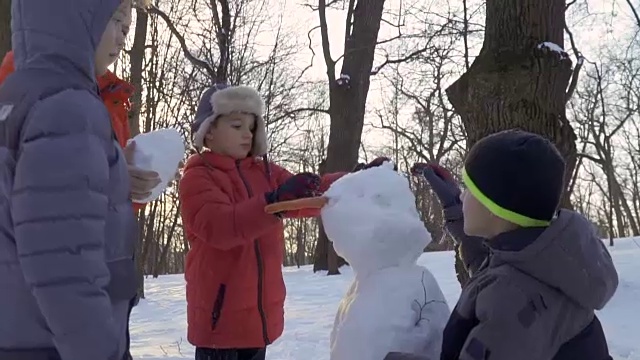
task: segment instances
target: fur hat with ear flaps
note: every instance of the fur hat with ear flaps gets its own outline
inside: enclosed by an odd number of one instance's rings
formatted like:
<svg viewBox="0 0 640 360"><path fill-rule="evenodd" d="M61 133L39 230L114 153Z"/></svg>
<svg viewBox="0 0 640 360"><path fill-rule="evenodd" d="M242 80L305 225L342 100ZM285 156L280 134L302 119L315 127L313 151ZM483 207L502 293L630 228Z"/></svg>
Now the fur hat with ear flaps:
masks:
<svg viewBox="0 0 640 360"><path fill-rule="evenodd" d="M256 119L256 125L253 137L253 144L251 152L251 156L262 156L266 154L268 149L265 124L263 116L264 108L264 102L259 93L255 89L245 86L234 86L226 84L217 84L203 92L191 129L193 138L193 144L199 151L204 145L204 138L210 127L218 117L233 113L246 113L255 115Z"/></svg>

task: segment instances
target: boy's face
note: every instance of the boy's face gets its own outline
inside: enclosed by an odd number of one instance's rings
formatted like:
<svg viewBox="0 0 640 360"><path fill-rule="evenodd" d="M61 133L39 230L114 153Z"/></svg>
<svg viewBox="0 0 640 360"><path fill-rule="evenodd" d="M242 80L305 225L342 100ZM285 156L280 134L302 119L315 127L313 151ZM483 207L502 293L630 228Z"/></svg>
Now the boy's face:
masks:
<svg viewBox="0 0 640 360"><path fill-rule="evenodd" d="M231 157L235 159L243 159L247 157L252 149L253 141L253 135L256 124L255 116L251 114L241 113L232 113L234 114L223 115L216 119L205 136L205 146L214 152Z"/></svg>
<svg viewBox="0 0 640 360"><path fill-rule="evenodd" d="M109 66L115 62L124 46L125 40L129 32L132 20L132 0L123 0L121 4L113 15L106 28L96 51L95 60L95 70L97 76L101 76L107 72Z"/></svg>
<svg viewBox="0 0 640 360"><path fill-rule="evenodd" d="M461 200L463 205L462 209L464 218L464 231L466 235L491 239L499 234L517 229L518 226L491 213L488 208L481 203L466 189L461 195Z"/></svg>
<svg viewBox="0 0 640 360"><path fill-rule="evenodd" d="M476 236L485 238L489 238L493 237L492 232L492 226L496 219L497 218L466 189L461 195L461 200L463 205L462 208L464 219L464 233L470 236Z"/></svg>

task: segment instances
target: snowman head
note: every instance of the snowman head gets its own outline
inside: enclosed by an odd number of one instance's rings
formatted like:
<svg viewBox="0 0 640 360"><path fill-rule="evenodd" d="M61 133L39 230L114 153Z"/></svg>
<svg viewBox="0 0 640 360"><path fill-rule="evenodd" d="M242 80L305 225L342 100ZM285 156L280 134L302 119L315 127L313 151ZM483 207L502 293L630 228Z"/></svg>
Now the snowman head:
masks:
<svg viewBox="0 0 640 360"><path fill-rule="evenodd" d="M420 218L415 205L415 198L410 189L408 181L404 176L393 170L393 164L387 163L381 166L346 175L335 182L323 196L328 200L321 212L323 226L337 253L348 261L356 273L369 272L389 267L413 265L422 253L425 246L431 241L431 237Z"/></svg>

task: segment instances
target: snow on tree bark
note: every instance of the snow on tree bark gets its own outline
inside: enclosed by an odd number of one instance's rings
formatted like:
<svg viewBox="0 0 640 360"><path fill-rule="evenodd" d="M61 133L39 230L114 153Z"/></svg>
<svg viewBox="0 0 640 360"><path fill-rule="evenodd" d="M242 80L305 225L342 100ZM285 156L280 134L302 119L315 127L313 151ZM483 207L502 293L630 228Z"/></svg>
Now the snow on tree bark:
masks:
<svg viewBox="0 0 640 360"><path fill-rule="evenodd" d="M480 53L465 73L446 90L449 100L460 116L467 134L467 149L478 140L492 133L512 128L519 128L545 136L554 142L566 160L566 182L568 183L576 163L576 134L566 118L567 89L572 75L572 63L567 54L562 51L565 21L565 0L524 0L520 1L496 0L486 0L486 25L484 42ZM456 270L461 286L467 282L468 276L461 261L456 256ZM561 202L564 207L570 207L568 191Z"/></svg>

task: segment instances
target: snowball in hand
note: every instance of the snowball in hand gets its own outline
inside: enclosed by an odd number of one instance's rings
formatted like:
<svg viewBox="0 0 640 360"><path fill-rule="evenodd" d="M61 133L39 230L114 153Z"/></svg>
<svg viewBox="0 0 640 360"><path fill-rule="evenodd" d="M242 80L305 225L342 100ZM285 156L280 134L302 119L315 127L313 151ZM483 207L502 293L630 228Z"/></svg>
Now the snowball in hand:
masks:
<svg viewBox="0 0 640 360"><path fill-rule="evenodd" d="M436 280L428 270L416 263L424 248L431 240L431 236L425 228L415 206L415 198L409 187L408 180L393 170L393 164L388 163L347 175L336 181L324 195L330 200L321 211L323 226L337 253L348 261L356 275L353 283L342 299L337 312L330 339L330 360L360 359L365 360L383 360L389 352L396 352L419 355L432 359L439 359L443 332L450 313L448 305Z"/></svg>
<svg viewBox="0 0 640 360"><path fill-rule="evenodd" d="M132 160L134 165L143 169L156 171L159 174L161 181L152 191L151 195L145 199L137 200L136 202L143 203L147 203L156 199L160 196L170 182L175 178L175 174L184 155L185 145L179 132L175 129L167 128L137 135L129 141L135 141L136 145Z"/></svg>

